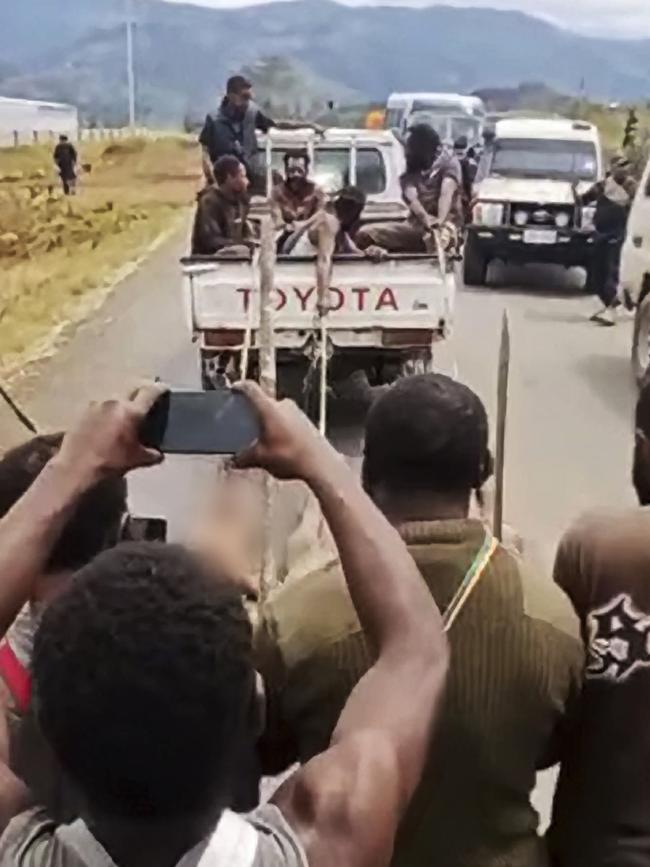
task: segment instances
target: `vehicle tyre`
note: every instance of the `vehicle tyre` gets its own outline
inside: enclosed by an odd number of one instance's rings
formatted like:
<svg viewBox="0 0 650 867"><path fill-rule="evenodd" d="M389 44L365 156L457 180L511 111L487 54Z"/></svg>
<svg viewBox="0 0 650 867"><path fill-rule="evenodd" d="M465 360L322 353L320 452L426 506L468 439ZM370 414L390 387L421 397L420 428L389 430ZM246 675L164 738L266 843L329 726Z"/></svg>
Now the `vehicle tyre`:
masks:
<svg viewBox="0 0 650 867"><path fill-rule="evenodd" d="M489 261L481 250L479 244L470 233L467 237L464 249L463 268L463 278L466 286L485 286L487 282L487 274Z"/></svg>
<svg viewBox="0 0 650 867"><path fill-rule="evenodd" d="M632 346L632 370L638 385L642 384L650 365L650 294L643 299L637 308L635 319Z"/></svg>

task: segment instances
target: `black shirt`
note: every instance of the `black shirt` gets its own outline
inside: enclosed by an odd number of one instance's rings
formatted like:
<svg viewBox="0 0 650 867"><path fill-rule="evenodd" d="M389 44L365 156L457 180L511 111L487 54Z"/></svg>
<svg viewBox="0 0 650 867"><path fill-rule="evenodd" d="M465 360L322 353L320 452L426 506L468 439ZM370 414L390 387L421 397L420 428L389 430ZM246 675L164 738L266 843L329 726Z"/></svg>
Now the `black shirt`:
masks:
<svg viewBox="0 0 650 867"><path fill-rule="evenodd" d="M231 108L225 99L216 115L208 114L199 138L200 144L206 148L213 164L223 155L234 155L247 164L256 151L253 141L247 141L246 126L250 122L246 112L241 113ZM254 128L264 133L275 126L275 122L255 106L251 106L254 113Z"/></svg>
<svg viewBox="0 0 650 867"><path fill-rule="evenodd" d="M69 142L60 142L56 147L54 151L54 160L61 172L69 173L74 170L77 159L77 152L73 145Z"/></svg>

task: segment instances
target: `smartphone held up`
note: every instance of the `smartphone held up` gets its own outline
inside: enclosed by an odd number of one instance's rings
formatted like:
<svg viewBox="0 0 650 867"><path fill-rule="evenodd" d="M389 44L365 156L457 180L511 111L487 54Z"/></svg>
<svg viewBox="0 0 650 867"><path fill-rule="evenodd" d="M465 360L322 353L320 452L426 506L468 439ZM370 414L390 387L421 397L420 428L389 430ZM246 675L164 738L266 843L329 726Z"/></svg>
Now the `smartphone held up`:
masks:
<svg viewBox="0 0 650 867"><path fill-rule="evenodd" d="M196 392L167 392L156 403L145 420L141 430L142 445L170 454L203 455L229 455L236 454L249 447L258 439L260 432L259 421L255 409L245 394L228 389L219 389L214 391Z"/></svg>

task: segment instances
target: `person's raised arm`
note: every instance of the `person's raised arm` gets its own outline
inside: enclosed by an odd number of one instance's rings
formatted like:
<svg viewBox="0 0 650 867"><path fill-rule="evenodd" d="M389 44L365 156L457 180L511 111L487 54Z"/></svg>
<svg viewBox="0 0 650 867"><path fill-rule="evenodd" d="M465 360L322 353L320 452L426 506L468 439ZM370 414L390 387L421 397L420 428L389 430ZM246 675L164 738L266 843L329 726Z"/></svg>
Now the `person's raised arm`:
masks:
<svg viewBox="0 0 650 867"><path fill-rule="evenodd" d="M276 404L264 396L256 386L242 386L259 411L262 433L259 442L236 461L240 467L263 467L279 478L297 478L307 483L316 495L334 537L354 605L377 662L353 691L341 716L329 749L302 768L277 794L275 802L302 839L311 867L337 864L341 867L378 867L389 862L397 826L420 779L445 679L448 652L440 614L403 541L367 496L343 459L318 433L293 403Z"/></svg>

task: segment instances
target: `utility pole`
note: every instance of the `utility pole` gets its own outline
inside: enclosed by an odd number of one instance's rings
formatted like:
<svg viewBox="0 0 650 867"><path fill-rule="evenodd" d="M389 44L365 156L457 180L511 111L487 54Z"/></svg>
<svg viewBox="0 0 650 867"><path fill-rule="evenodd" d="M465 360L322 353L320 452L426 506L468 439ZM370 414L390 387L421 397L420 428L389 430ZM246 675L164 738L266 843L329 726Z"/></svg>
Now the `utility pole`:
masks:
<svg viewBox="0 0 650 867"><path fill-rule="evenodd" d="M136 117L135 94L134 52L133 31L134 24L133 13L133 0L125 0L126 4L126 40L127 62L128 95L129 103L129 126L132 131L135 127Z"/></svg>

